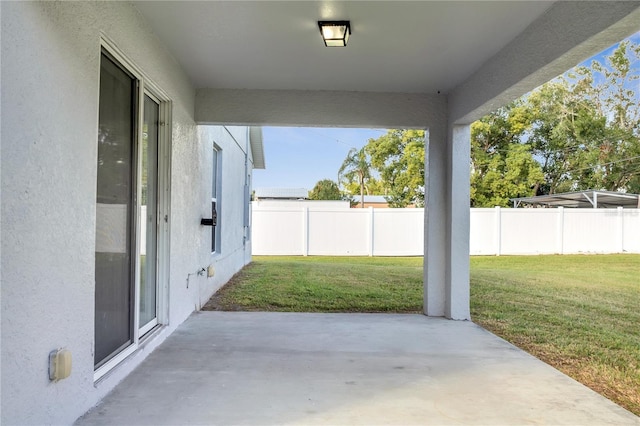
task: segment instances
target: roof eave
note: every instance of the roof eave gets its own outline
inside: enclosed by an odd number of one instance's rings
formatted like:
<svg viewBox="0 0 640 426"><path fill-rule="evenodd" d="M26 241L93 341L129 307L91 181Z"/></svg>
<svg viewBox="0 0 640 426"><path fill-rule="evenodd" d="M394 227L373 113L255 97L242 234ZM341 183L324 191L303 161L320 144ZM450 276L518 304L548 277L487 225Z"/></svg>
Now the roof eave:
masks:
<svg viewBox="0 0 640 426"><path fill-rule="evenodd" d="M253 162L253 169L266 169L263 143L262 128L255 126L250 126L250 145L252 154Z"/></svg>

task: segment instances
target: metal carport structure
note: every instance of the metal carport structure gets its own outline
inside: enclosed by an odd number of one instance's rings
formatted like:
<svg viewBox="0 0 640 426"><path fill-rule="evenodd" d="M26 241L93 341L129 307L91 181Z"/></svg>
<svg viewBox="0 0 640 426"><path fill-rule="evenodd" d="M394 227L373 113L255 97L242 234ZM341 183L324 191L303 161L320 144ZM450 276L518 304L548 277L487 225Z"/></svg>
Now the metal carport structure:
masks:
<svg viewBox="0 0 640 426"><path fill-rule="evenodd" d="M524 204L530 205L550 207L589 208L615 208L619 207L630 208L640 208L640 195L607 191L589 190L527 197L512 198L514 208L520 207Z"/></svg>

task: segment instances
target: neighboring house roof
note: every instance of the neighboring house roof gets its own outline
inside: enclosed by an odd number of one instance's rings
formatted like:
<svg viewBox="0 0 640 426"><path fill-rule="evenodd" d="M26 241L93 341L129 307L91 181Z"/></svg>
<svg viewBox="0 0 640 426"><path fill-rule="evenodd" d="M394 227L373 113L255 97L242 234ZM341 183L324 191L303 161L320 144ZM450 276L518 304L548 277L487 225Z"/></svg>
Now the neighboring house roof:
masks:
<svg viewBox="0 0 640 426"><path fill-rule="evenodd" d="M640 195L616 192L591 190L573 192L527 197L513 198L514 207L518 207L524 204L539 205L553 207L588 208L614 208L619 207L636 208L640 208Z"/></svg>
<svg viewBox="0 0 640 426"><path fill-rule="evenodd" d="M387 204L388 202L383 195L365 195L364 198L364 202L367 203L376 203ZM355 200L360 200L360 196L354 196Z"/></svg>
<svg viewBox="0 0 640 426"><path fill-rule="evenodd" d="M308 190L304 188L255 188L255 196L259 199L304 199L308 198Z"/></svg>
<svg viewBox="0 0 640 426"><path fill-rule="evenodd" d="M350 206L349 200L304 200L298 199L294 200L282 199L259 199L252 202L253 210L286 210L288 209L298 211L302 208L310 208L315 211L326 210L349 210Z"/></svg>
<svg viewBox="0 0 640 426"><path fill-rule="evenodd" d="M262 127L250 127L250 144L253 160L253 169L266 169L263 144L262 131Z"/></svg>

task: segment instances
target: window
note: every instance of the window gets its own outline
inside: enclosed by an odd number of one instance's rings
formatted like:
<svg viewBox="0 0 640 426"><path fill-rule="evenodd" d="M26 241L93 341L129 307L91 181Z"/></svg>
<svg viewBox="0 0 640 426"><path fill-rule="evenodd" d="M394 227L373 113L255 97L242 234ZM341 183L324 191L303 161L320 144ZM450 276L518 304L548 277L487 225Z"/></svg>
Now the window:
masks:
<svg viewBox="0 0 640 426"><path fill-rule="evenodd" d="M221 189L222 153L220 148L215 143L213 147L212 166L212 198L211 196L213 226L212 227L212 253L219 253L221 250L220 244L221 236L220 228L221 222L220 217L221 205L220 201Z"/></svg>
<svg viewBox="0 0 640 426"><path fill-rule="evenodd" d="M96 202L94 357L95 373L93 378L98 379L137 348L139 341L165 319L163 295L159 293L159 282L166 280L168 263L168 219L169 208L168 189L168 155L170 130L160 122L170 120L169 101L161 101L156 92L124 58L105 44L101 54L100 75Z"/></svg>
<svg viewBox="0 0 640 426"><path fill-rule="evenodd" d="M251 184L251 174L247 174L246 179L244 190L244 226L245 232L243 244L244 244L251 239L251 228L250 230L251 222L251 212L250 208L251 204L251 190L250 192Z"/></svg>

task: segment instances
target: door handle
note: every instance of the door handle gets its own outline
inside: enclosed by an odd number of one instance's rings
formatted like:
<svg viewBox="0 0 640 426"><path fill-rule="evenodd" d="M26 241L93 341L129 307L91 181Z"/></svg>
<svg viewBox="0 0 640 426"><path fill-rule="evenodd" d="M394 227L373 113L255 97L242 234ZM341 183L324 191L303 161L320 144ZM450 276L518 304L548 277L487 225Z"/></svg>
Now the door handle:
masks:
<svg viewBox="0 0 640 426"><path fill-rule="evenodd" d="M204 226L216 226L217 224L217 212L215 206L215 202L212 202L212 218L202 218L201 221L201 225Z"/></svg>

